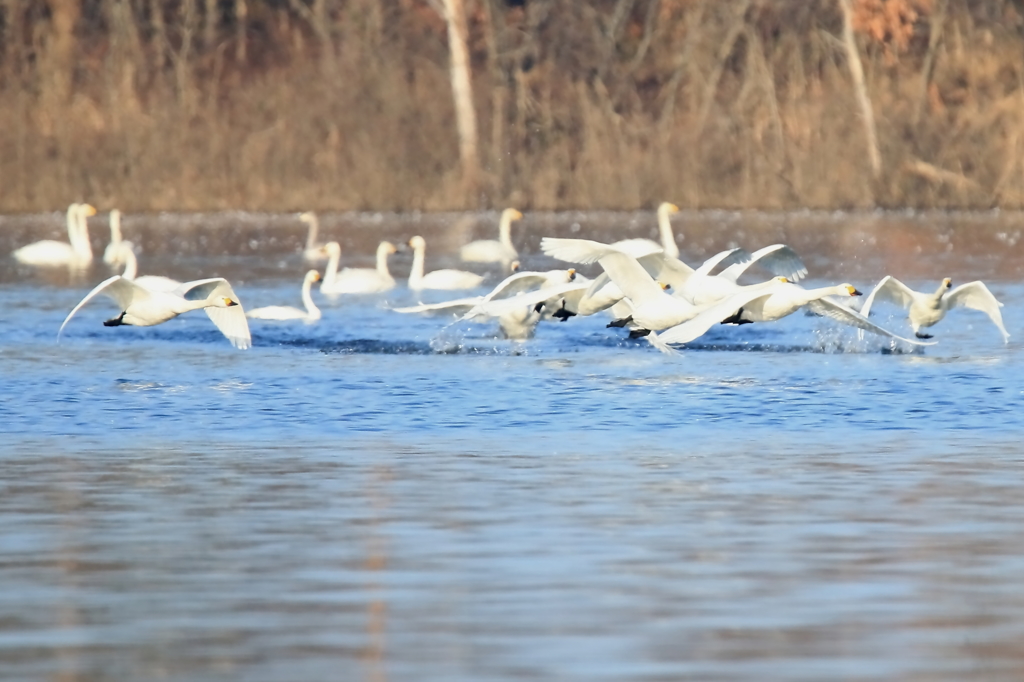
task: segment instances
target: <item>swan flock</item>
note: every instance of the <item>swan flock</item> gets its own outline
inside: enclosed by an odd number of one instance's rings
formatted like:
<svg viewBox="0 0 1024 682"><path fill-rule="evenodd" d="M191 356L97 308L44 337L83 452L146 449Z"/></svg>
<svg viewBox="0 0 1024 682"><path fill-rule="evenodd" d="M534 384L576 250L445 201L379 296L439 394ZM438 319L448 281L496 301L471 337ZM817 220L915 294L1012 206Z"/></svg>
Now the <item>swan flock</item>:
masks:
<svg viewBox="0 0 1024 682"><path fill-rule="evenodd" d="M122 235L121 214L115 209L108 214L111 238L102 258L106 266L124 270L100 282L71 310L58 330L58 339L78 311L101 295L113 301L120 313L104 321L103 326L156 326L190 311L203 310L224 336L239 350L252 346L247 320L315 323L323 316L313 297L313 285L319 283L319 295L330 297L383 295L401 285L390 271L389 258L402 251L412 251L412 264L403 288L415 295L427 291L476 291L447 301L391 308L395 313L444 316L449 323L494 321L505 339L531 339L541 321L570 319L603 313L609 316L608 327L621 328L633 338L644 338L661 352L674 353L719 325L774 324L801 310L817 317L881 337L894 346L916 347L936 344L930 331L957 307L985 314L1008 344L1000 303L985 284L977 280L954 287L950 278L942 279L935 292L917 292L889 274L865 295L849 282L807 289L798 282L809 274L800 256L786 244L773 244L751 251L738 247L725 250L699 264L683 261L670 218L680 210L666 201L654 213L658 239L631 238L608 244L582 238L542 237L539 252L563 265L544 271L523 270L519 265L520 252L512 238L512 223L524 218L515 208L500 213L497 240L470 241L458 250L462 260L484 270L427 269L427 242L417 234L396 245L388 241L379 242L373 268L341 267L342 249L339 240L319 242L320 222L313 212L302 213L299 220L310 226L306 241L298 250L306 262L326 261L323 273L308 269L301 281L302 308L272 305L245 311L231 284L220 276L183 282L157 275L139 276L135 246ZM88 272L93 260L87 220L98 213L90 204L74 203L66 211L68 241L46 240L23 246L10 254L21 265L42 268L65 268L74 273ZM912 334L898 333L869 318L886 303L904 315ZM590 265L591 279L576 270ZM496 274L497 284L486 282Z"/></svg>

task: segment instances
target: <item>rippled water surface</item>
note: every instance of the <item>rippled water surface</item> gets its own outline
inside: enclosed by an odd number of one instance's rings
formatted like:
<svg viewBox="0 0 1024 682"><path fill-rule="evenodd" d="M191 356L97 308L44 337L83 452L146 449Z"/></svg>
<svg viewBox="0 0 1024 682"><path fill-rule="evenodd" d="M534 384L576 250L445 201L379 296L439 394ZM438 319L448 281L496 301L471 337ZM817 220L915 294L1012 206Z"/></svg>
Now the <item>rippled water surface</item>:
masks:
<svg viewBox="0 0 1024 682"><path fill-rule="evenodd" d="M382 298L317 298L325 315L317 324L252 322L253 349L235 352L200 312L148 329L101 326L116 310L103 299L79 312L58 346L54 336L66 314L107 271L99 264L82 276L30 270L0 259L0 678L80 680L507 680L735 680L1017 680L1024 676L1024 380L1024 293L1019 216L748 216L697 214L678 221L684 258L695 262L734 241L753 247L784 239L801 249L811 269L811 285L850 280L865 291L886 272L931 290L941 278L984 279L1003 302L1009 345L982 314L959 310L934 329L938 346L903 353L817 318L795 315L776 324L721 328L672 359L594 317L540 325L535 339L518 344L496 338L494 326L398 315L386 308L420 300L401 286ZM245 306L299 303L301 225L290 216L129 217L124 230L141 245L140 271L186 278L229 276ZM493 215L463 224L445 217L327 216L325 236L342 240L349 262L366 265L377 238L429 237L428 269L455 266L454 245L493 230ZM563 215L530 218L514 236L529 269L557 266L537 253L539 235L648 236L647 216ZM0 252L62 231L57 214L0 219ZM411 257L400 252L392 270L404 278ZM102 252L102 219L96 219L93 246ZM878 318L904 332L900 319Z"/></svg>

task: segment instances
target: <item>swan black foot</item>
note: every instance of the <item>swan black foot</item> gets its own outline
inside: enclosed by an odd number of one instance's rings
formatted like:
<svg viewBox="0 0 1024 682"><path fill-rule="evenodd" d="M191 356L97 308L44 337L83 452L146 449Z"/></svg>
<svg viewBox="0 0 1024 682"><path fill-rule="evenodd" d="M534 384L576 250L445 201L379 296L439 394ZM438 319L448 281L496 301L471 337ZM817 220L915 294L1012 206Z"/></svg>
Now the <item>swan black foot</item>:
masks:
<svg viewBox="0 0 1024 682"><path fill-rule="evenodd" d="M627 317L614 320L606 325L607 328L620 328L625 326L633 321L632 315Z"/></svg>
<svg viewBox="0 0 1024 682"><path fill-rule="evenodd" d="M642 338L648 336L651 332L651 330L645 329L634 329L629 331L629 338L632 339Z"/></svg>
<svg viewBox="0 0 1024 682"><path fill-rule="evenodd" d="M543 310L545 304L543 301L536 304L533 309L534 312L539 313Z"/></svg>
<svg viewBox="0 0 1024 682"><path fill-rule="evenodd" d="M933 335L921 333L919 332L915 332L915 336L920 339L929 339L933 338Z"/></svg>
<svg viewBox="0 0 1024 682"><path fill-rule="evenodd" d="M121 326L125 324L123 321L124 315L127 313L123 312L117 317L107 320L103 322L103 325L108 327Z"/></svg>
<svg viewBox="0 0 1024 682"><path fill-rule="evenodd" d="M563 307L553 313L551 316L563 322L567 320L570 317L576 316L577 314L566 309Z"/></svg>
<svg viewBox="0 0 1024 682"><path fill-rule="evenodd" d="M748 324L752 321L741 318L744 311L742 307L732 315L722 320L720 324L735 324L737 325Z"/></svg>

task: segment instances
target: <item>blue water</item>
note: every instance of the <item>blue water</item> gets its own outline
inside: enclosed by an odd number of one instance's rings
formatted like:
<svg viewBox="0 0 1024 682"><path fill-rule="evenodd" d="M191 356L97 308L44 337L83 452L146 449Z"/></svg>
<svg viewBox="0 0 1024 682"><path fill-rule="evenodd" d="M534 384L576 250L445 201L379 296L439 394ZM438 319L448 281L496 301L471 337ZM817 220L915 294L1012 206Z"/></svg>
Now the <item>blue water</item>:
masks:
<svg viewBox="0 0 1024 682"><path fill-rule="evenodd" d="M105 328L99 322L117 312L105 301L85 308L55 343L61 320L103 273L76 284L10 276L0 288L0 675L3 679L343 680L1019 679L1024 665L1019 643L1024 635L1024 387L1021 381L1024 283L991 280L1013 339L1006 346L984 315L958 310L934 330L939 344L920 352L890 353L886 344L798 314L778 323L721 329L672 359L594 318L542 324L534 341L514 343L495 338L496 327L393 314L384 305L416 301L403 287L381 299L321 299L325 319L313 325L251 321L254 349L236 352L199 312L151 329ZM278 271L254 274L255 260L209 261L209 269L231 275L244 305L297 304L302 263L285 256Z"/></svg>

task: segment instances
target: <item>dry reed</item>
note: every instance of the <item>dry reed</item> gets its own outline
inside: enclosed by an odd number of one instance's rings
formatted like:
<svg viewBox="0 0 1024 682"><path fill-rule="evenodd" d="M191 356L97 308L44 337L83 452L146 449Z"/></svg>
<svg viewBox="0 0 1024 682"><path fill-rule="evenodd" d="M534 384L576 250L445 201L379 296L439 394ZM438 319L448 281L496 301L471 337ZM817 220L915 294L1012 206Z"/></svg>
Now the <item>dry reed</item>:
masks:
<svg viewBox="0 0 1024 682"><path fill-rule="evenodd" d="M866 88L876 121L882 173L874 178L841 37L842 17L837 0L597 0L586 5L535 0L525 4L478 0L467 5L483 177L478 195L464 196L443 22L432 0L50 0L48 4L2 0L0 4L0 212L49 210L78 199L129 210L461 209L511 204L534 209L649 207L666 198L688 207L824 208L861 206L1020 207L1024 204L1024 82L1022 18L1009 0L965 4L916 0L853 0Z"/></svg>

